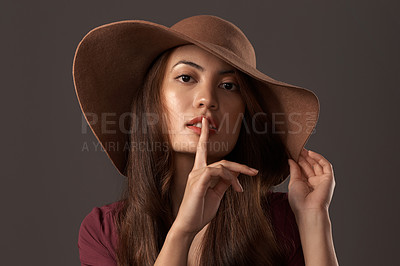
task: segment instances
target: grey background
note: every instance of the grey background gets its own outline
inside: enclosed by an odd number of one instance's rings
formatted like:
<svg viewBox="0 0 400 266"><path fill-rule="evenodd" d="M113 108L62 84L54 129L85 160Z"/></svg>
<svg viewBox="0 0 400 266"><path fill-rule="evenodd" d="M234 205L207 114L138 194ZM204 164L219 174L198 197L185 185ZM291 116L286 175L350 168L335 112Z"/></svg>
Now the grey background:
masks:
<svg viewBox="0 0 400 266"><path fill-rule="evenodd" d="M333 165L337 184L330 210L336 252L341 265L396 265L399 234L398 196L399 178L398 106L399 94L399 46L399 4L395 1L234 1L91 1L14 1L2 2L0 7L1 37L1 137L1 201L2 205L0 245L1 265L79 265L77 242L80 223L92 209L117 200L122 187L122 179L104 153L94 147L97 142L93 134L82 129L83 118L74 90L72 75L72 61L77 44L89 30L106 23L128 19L143 19L170 26L182 18L199 14L212 14L231 21L243 30L255 47L258 68L273 78L314 90L321 101L321 112L318 124L306 147L324 155ZM82 151L83 143L89 144L89 151Z"/></svg>

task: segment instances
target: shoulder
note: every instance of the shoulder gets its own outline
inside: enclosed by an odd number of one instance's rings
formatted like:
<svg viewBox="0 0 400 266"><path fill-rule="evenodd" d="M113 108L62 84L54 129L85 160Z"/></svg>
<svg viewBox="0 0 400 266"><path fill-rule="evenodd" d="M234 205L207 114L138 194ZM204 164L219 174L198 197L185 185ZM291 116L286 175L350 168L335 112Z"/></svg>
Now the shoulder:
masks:
<svg viewBox="0 0 400 266"><path fill-rule="evenodd" d="M276 237L279 243L286 247L288 251L288 260L290 261L289 265L304 265L304 259L302 250L300 237L296 221L295 216L290 206L288 199L288 194L283 192L271 192L267 197L267 203L269 208L271 221L273 227L276 235Z"/></svg>
<svg viewBox="0 0 400 266"><path fill-rule="evenodd" d="M122 202L118 201L101 207L94 207L86 216L81 223L79 231L78 246L80 257L82 265L112 265L116 262L115 252L118 236L114 225L115 217L115 212Z"/></svg>

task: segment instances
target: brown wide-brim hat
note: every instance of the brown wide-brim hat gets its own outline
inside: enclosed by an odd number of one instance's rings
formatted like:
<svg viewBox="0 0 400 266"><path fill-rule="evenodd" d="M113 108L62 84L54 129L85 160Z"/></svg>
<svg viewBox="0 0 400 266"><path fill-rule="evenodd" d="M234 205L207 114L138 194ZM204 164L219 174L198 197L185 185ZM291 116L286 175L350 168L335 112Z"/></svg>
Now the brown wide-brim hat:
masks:
<svg viewBox="0 0 400 266"><path fill-rule="evenodd" d="M276 80L257 70L255 52L253 46L242 31L232 23L218 17L210 15L198 15L183 19L170 27L143 20L129 20L116 22L97 27L86 34L77 47L73 63L73 76L76 93L85 118L102 147L114 165L123 176L127 176L126 170L128 149L123 149L130 139L127 133L129 126L124 121L121 126L121 116L130 112L132 98L136 90L141 87L145 76L154 59L163 52L171 48L187 44L194 44L216 56L251 77L255 88L261 97L258 101L271 113L276 114L276 129L285 144L292 159L297 162L301 151L316 126L319 114L319 101L316 95L310 90Z"/></svg>

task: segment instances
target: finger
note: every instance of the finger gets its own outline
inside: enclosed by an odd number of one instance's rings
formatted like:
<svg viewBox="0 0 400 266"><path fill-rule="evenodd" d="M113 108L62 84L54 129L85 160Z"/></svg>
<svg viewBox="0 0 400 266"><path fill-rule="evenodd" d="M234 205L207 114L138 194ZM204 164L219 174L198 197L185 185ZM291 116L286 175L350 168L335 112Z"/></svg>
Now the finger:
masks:
<svg viewBox="0 0 400 266"><path fill-rule="evenodd" d="M228 170L221 165L221 166L217 168L211 167L208 166L204 174L201 178L206 185L207 183L207 187L214 181L221 182L225 183L228 186L232 185L236 190L241 191L241 186L236 176L234 175Z"/></svg>
<svg viewBox="0 0 400 266"><path fill-rule="evenodd" d="M230 184L228 184L223 180L221 180L212 188L216 194L220 195L221 198L228 188L229 188ZM241 182L237 181L239 185L240 188L238 189L237 187L233 186L237 192L244 192L243 188L240 183Z"/></svg>
<svg viewBox="0 0 400 266"><path fill-rule="evenodd" d="M316 175L313 168L309 162L304 158L302 154L300 154L298 161L298 163L301 167L306 176L307 179Z"/></svg>
<svg viewBox="0 0 400 266"><path fill-rule="evenodd" d="M243 191L242 190L241 184L239 182L236 176L234 175L228 170L222 166L218 168L211 167L207 167L205 172L204 173L203 177L201 177L203 185L204 184L206 184L207 188L208 188L211 182L215 180L219 180L222 181L228 185L232 185L235 190L239 192Z"/></svg>
<svg viewBox="0 0 400 266"><path fill-rule="evenodd" d="M309 156L309 151L304 148L303 147L302 153L304 157L310 164L313 168L316 175L322 175L324 173L323 168L316 160Z"/></svg>
<svg viewBox="0 0 400 266"><path fill-rule="evenodd" d="M321 155L313 151L309 150L308 155L321 165L323 170L323 173L327 174L329 173L333 173L333 168L330 162Z"/></svg>
<svg viewBox="0 0 400 266"><path fill-rule="evenodd" d="M239 192L243 192L243 188L238 179L238 177L240 173L234 171L230 171L229 169L225 167L221 164L219 166L223 171L223 172L227 174L227 176L231 176L233 178L232 180L232 184L237 191Z"/></svg>
<svg viewBox="0 0 400 266"><path fill-rule="evenodd" d="M242 164L230 161L224 160L220 160L222 161L219 161L209 165L210 166L214 167L218 167L218 165L222 165L226 168L228 169L235 174L242 173L246 175L254 176L255 175L258 173L258 170L254 169L253 171L249 166Z"/></svg>
<svg viewBox="0 0 400 266"><path fill-rule="evenodd" d="M227 189L229 188L230 184L226 184L225 182L221 181L220 181L211 189L215 191L214 192L222 198Z"/></svg>
<svg viewBox="0 0 400 266"><path fill-rule="evenodd" d="M298 181L303 181L303 176L302 178L301 170L297 163L293 160L292 159L288 159L288 161L290 168L290 176L289 187L293 182Z"/></svg>
<svg viewBox="0 0 400 266"><path fill-rule="evenodd" d="M206 166L207 164L207 146L209 129L208 120L203 117L202 120L202 125L201 132L198 143L196 152L194 165L193 169L201 168Z"/></svg>

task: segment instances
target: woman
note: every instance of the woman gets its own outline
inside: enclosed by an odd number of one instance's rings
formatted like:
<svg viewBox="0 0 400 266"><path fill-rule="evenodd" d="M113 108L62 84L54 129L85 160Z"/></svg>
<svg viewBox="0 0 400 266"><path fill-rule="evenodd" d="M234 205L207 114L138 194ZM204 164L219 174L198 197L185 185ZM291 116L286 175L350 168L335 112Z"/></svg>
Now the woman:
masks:
<svg viewBox="0 0 400 266"><path fill-rule="evenodd" d="M93 210L82 222L78 243L82 265L305 265L338 265L333 245L328 209L334 186L332 165L318 153L306 150L302 147L310 134L301 128L307 121L295 116L307 110L312 94L304 89L273 80L264 74L261 81L257 78L254 50L242 32L231 23L213 16L195 16L178 22L171 29L148 22L135 22L115 23L112 31L106 27L88 34L78 48L74 62L74 79L80 104L94 133L104 147L114 139L114 148L105 151L120 172L127 177L127 185L120 201ZM124 105L130 108L128 148L122 151L118 149L126 120L106 124L120 126L115 134L106 134L103 124L90 122L88 113L101 114L107 111L116 111L118 117L124 117ZM290 166L289 194L272 192L272 188L286 178ZM277 110L283 110L286 124L278 123L274 118ZM136 61L124 70L124 65L115 66L115 62L130 62L129 57ZM153 45L134 46L141 40L149 40ZM128 31L133 23L137 25L134 31ZM279 90L273 90L274 86L280 85ZM274 128L283 129L284 135ZM101 48L102 39L107 45ZM295 97L289 93L301 93Z"/></svg>

